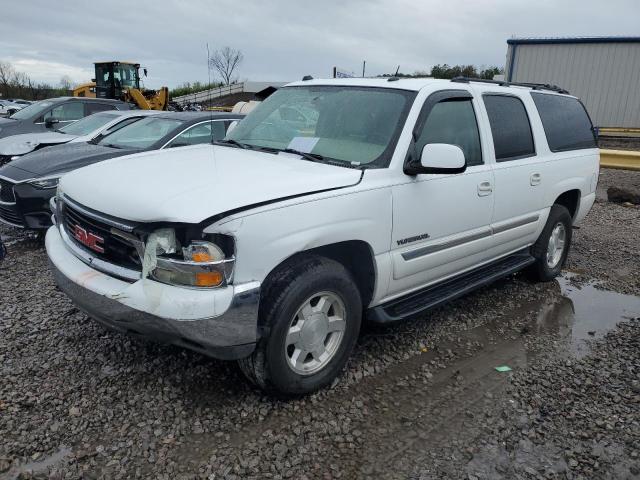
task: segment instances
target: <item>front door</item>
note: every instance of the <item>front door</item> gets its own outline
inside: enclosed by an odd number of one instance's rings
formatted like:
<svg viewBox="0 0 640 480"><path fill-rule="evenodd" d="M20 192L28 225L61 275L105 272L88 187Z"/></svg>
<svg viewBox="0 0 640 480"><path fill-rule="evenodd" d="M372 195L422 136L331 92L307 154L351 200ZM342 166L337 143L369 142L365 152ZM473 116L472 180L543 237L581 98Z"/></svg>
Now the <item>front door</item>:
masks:
<svg viewBox="0 0 640 480"><path fill-rule="evenodd" d="M491 166L484 162L474 100L470 92L463 90L447 90L432 94L426 101L414 131L415 147L412 152L420 152L427 143L443 143L457 145L464 151L467 167L463 174L423 174L412 177L410 182L393 187L392 276L388 293L388 299L401 292L422 287L467 269L485 260L491 240L491 222L493 206L493 172Z"/></svg>

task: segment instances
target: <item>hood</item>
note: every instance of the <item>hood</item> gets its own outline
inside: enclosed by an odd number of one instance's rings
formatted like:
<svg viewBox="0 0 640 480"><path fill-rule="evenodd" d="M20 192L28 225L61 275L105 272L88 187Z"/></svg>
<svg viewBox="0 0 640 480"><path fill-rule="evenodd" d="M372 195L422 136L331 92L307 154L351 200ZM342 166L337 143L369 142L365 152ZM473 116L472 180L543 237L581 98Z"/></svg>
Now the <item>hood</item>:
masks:
<svg viewBox="0 0 640 480"><path fill-rule="evenodd" d="M235 209L291 196L356 185L362 176L360 170L311 162L290 154L274 154L219 146L202 145L198 146L150 152L121 158L84 168L65 176L60 184L61 190L72 199L94 210L122 219L141 222L172 222L199 223L212 216Z"/></svg>
<svg viewBox="0 0 640 480"><path fill-rule="evenodd" d="M63 173L107 159L132 153L131 150L118 149L86 143L73 143L69 144L56 145L29 153L11 162L0 169L0 176L5 176L17 181L32 178L38 178ZM21 178L15 178L21 172Z"/></svg>
<svg viewBox="0 0 640 480"><path fill-rule="evenodd" d="M38 147L66 143L78 136L55 132L45 132L41 133L21 134L0 138L0 155L23 155L37 149Z"/></svg>

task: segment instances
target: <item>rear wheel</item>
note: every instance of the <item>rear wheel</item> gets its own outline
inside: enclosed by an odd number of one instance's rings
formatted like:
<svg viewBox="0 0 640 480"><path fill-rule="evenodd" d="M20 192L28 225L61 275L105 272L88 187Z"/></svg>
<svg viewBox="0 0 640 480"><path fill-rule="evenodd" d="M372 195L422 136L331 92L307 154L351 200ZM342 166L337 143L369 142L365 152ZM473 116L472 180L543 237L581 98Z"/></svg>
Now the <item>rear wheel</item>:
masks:
<svg viewBox="0 0 640 480"><path fill-rule="evenodd" d="M553 204L546 224L538 239L531 249L531 253L536 260L534 264L530 267L530 273L535 280L542 281L549 281L559 275L568 255L572 236L572 219L567 208L561 205Z"/></svg>
<svg viewBox="0 0 640 480"><path fill-rule="evenodd" d="M331 383L343 368L357 339L361 322L362 306L359 291L350 274L341 263L318 256L310 256L295 261L276 272L263 290L264 305L261 309L262 320L268 334L260 342L252 355L239 361L240 368L251 381L263 389L284 395L299 395L311 393Z"/></svg>

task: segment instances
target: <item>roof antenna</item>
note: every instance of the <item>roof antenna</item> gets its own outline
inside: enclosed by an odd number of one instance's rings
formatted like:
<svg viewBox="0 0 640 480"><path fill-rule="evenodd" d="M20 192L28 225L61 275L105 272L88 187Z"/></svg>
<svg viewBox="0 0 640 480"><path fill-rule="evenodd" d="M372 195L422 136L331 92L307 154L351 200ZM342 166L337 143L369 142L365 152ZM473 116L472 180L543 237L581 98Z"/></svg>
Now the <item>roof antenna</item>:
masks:
<svg viewBox="0 0 640 480"><path fill-rule="evenodd" d="M394 75L395 76L397 76L399 72L400 65L398 65L397 69Z"/></svg>

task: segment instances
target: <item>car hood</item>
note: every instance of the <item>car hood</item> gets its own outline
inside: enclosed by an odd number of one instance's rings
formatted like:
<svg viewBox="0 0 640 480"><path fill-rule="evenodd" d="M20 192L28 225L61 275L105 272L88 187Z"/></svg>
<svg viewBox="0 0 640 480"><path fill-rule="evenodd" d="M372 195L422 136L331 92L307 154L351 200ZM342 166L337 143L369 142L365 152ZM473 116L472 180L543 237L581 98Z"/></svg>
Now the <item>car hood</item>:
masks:
<svg viewBox="0 0 640 480"><path fill-rule="evenodd" d="M215 215L241 208L294 196L355 185L361 178L361 170L311 162L290 154L275 154L218 146L203 145L150 152L113 160L81 169L65 176L59 185L64 194L87 207L118 218L138 222L174 222L199 223Z"/></svg>
<svg viewBox="0 0 640 480"><path fill-rule="evenodd" d="M21 134L3 138L0 138L0 155L23 155L33 151L42 146L66 143L77 137L76 135L72 135L56 132L44 132L42 133Z"/></svg>
<svg viewBox="0 0 640 480"><path fill-rule="evenodd" d="M70 144L56 145L29 153L0 168L0 176L4 176L17 181L60 174L104 160L132 153L132 151L112 148L88 143L72 143Z"/></svg>

